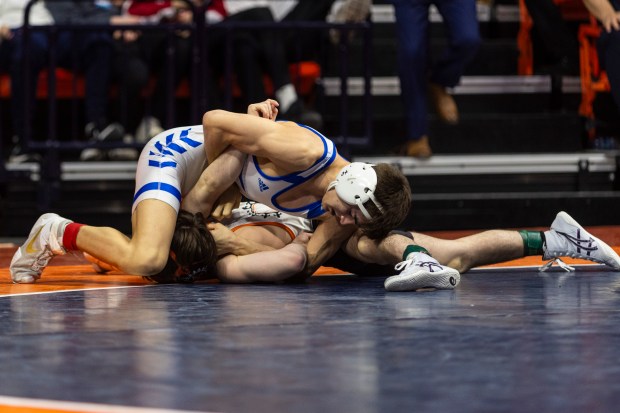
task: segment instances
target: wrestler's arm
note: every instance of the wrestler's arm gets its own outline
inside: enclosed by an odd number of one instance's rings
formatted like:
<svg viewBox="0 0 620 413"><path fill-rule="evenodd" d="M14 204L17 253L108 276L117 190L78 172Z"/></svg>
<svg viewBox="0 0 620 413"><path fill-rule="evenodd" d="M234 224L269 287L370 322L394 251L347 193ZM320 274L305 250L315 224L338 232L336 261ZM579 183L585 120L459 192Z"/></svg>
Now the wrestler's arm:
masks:
<svg viewBox="0 0 620 413"><path fill-rule="evenodd" d="M231 146L244 153L266 158L284 170L296 171L308 168L322 155L324 150L322 141L311 131L292 122L274 122L265 118L219 110L214 110L206 113L203 117L203 127L205 135L205 146L209 160L214 159L227 148Z"/></svg>
<svg viewBox="0 0 620 413"><path fill-rule="evenodd" d="M285 280L296 274L300 273L305 267L307 257L306 252L306 243L309 236L307 233L303 233L298 236L294 242L283 247L277 250L260 252L243 256L228 255L218 260L217 265L218 278L223 282L232 283L271 282L276 282Z"/></svg>
<svg viewBox="0 0 620 413"><path fill-rule="evenodd" d="M217 136L203 128L205 136L205 150L209 166L204 171L192 190L185 196L183 208L191 212L202 212L206 216L210 215L219 220L230 216L233 209L237 207L241 199L239 190L234 181L240 174L246 155L230 146L218 146L217 141ZM249 105L246 117L261 118L268 122L273 122L278 114L278 102L268 99L263 102ZM217 145L219 149L214 152L213 147ZM218 158L227 153L224 160Z"/></svg>
<svg viewBox="0 0 620 413"><path fill-rule="evenodd" d="M273 240L265 236L256 235L254 238L247 236L239 236L239 235L220 223L213 222L206 224L208 228L215 240L217 247L218 255L234 254L238 256L251 254L264 251L274 250L282 247L285 243L281 241L275 246ZM262 227L251 227L251 230L257 232L263 231Z"/></svg>
<svg viewBox="0 0 620 413"><path fill-rule="evenodd" d="M241 170L246 155L232 148L222 153L212 164L203 171L199 179L189 193L183 197L181 208L193 213L201 212L206 216L210 215L213 207L218 199L234 182ZM235 206L239 205L238 199Z"/></svg>
<svg viewBox="0 0 620 413"><path fill-rule="evenodd" d="M307 249L308 253L308 258L304 274L307 277L311 276L317 269L337 252L343 244L356 230L355 226L351 225L344 226L339 224L335 217L330 217L319 224L308 243Z"/></svg>

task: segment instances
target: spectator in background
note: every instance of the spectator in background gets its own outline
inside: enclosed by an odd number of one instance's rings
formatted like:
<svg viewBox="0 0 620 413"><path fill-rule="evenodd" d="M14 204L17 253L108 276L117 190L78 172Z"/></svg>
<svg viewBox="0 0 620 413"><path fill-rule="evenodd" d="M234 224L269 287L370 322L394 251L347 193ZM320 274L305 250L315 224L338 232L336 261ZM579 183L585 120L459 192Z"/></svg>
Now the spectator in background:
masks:
<svg viewBox="0 0 620 413"><path fill-rule="evenodd" d="M139 30L118 30L113 33L114 41L114 51L112 63L112 75L118 82L121 90L120 103L120 114L127 128L135 131L134 140L143 143L162 131L161 120L166 118L165 113L166 83L167 68L165 59L167 35L165 31ZM176 21L180 13L170 1L143 0L125 1L119 0L118 4L122 16L137 20L140 24L153 25ZM189 34L175 34L173 40L175 73L174 86L187 74L190 56ZM151 75L155 72L160 72L161 77L157 80L151 112L142 116L138 124L141 94L149 82Z"/></svg>
<svg viewBox="0 0 620 413"><path fill-rule="evenodd" d="M270 7L276 20L284 22L319 21L326 21L334 23L359 23L365 21L370 15L371 0L317 0L309 1L269 0ZM286 55L289 62L296 62L306 60L317 60L322 44L327 37L325 33L308 30L289 30L284 33ZM330 36L333 43L339 43L338 31L330 31Z"/></svg>
<svg viewBox="0 0 620 413"><path fill-rule="evenodd" d="M6 69L8 66L10 61L10 57L12 49L12 45L11 41L13 36L13 34L10 28L2 23L0 23L0 73L7 71ZM2 16L0 13L0 20Z"/></svg>
<svg viewBox="0 0 620 413"><path fill-rule="evenodd" d="M234 65L239 85L242 93L243 105L265 100L268 96L263 81L263 75L267 74L273 82L274 94L280 105L280 118L299 122L318 129L322 127L322 117L318 113L307 108L291 82L288 63L282 38L282 33L272 30L264 30L244 29L240 28L233 31L233 47ZM243 1L223 0L227 16L223 21L232 22L275 22L268 0L247 0ZM213 56L225 56L226 51L225 47L226 41L225 33L218 30L213 33L217 35L211 39L210 47L212 60L225 60Z"/></svg>
<svg viewBox="0 0 620 413"><path fill-rule="evenodd" d="M458 84L467 65L475 55L480 43L480 38L475 0L390 0L395 10L399 60L398 61L400 82L406 120L407 141L398 151L403 155L428 159L432 154L428 137L427 88L440 118L446 123L457 124L459 120L459 113L454 99L446 90ZM431 64L429 53L429 8L431 4L435 5L442 17L447 29L448 45L438 60Z"/></svg>
<svg viewBox="0 0 620 413"><path fill-rule="evenodd" d="M115 32L115 51L113 61L113 74L122 86L121 113L125 113L131 130L135 130L135 140L144 143L163 130L162 125L171 126L169 120L176 117L168 112L168 103L171 96L182 81L190 76L192 65L192 47L194 39L190 30L176 30L171 40L174 54L171 66L169 66L167 50L169 40L167 32L160 30L126 30ZM170 0L120 0L121 15L136 19L143 25L162 25L170 23L191 24L194 18L190 5L184 1ZM154 73L157 79L151 98L151 107L138 123L136 119L141 118L138 114L140 94ZM200 74L209 83L207 88L209 107L214 107L220 103L220 98L212 72ZM212 0L206 11L206 18L212 22L220 22L224 16L222 0ZM192 0L197 9L203 5L203 0ZM168 76L172 76L173 91L169 91Z"/></svg>
<svg viewBox="0 0 620 413"><path fill-rule="evenodd" d="M85 77L86 90L85 95L85 123L84 132L85 138L92 142L122 140L124 133L122 125L108 122L107 111L110 74L111 44L111 34L106 31L78 31L62 30L57 33L55 45L58 66L83 73ZM18 136L22 133L27 122L31 122L30 111L24 114L25 101L30 108L34 102L38 74L46 65L50 47L50 40L46 34L41 33L36 42L30 41L28 51L22 48L23 36L16 36L15 55L16 64L12 73L12 93L17 102L15 112L17 116L15 120ZM110 2L100 1L55 1L45 3L55 24L125 24L134 22L124 20L114 15L115 11ZM95 148L86 148L80 155L80 160L103 160L107 151ZM127 151L123 148L116 151L117 159L135 158L135 151ZM28 56L31 65L27 72L22 71L21 63L25 52ZM23 88L24 80L23 76L28 76L31 87L27 96Z"/></svg>
<svg viewBox="0 0 620 413"><path fill-rule="evenodd" d="M296 1L289 1L269 0L269 5L275 20L286 22L311 21L326 21L329 14L336 0ZM282 33L287 60L289 63L307 60L317 60L321 46L326 41L326 36L324 32L297 30L289 30Z"/></svg>
<svg viewBox="0 0 620 413"><path fill-rule="evenodd" d="M0 72L7 72L11 74L12 102L11 106L13 122L12 148L9 157L9 162L17 163L36 160L39 158L36 154L28 152L22 145L23 129L23 118L24 108L23 97L20 93L21 87L19 80L21 69L21 51L17 49L21 46L21 34L20 30L23 24L24 10L29 0L0 0ZM43 2L38 2L32 7L29 18L30 25L53 25L53 19ZM36 51L43 49L46 42L46 35L41 32L35 32L31 34L30 41L31 48ZM42 55L38 52L34 52L32 58Z"/></svg>
<svg viewBox="0 0 620 413"><path fill-rule="evenodd" d="M531 17L534 24L533 28L537 35L537 39L542 47L542 52L541 54L544 58L539 65L541 72L547 72L558 75L579 74L579 60L578 51L579 47L576 35L570 28L562 16L560 10L553 0L524 0L527 10Z"/></svg>
<svg viewBox="0 0 620 413"><path fill-rule="evenodd" d="M569 28L561 13L559 6L552 0L525 0L525 4L534 24L534 28L543 47L543 53L551 62L547 70L554 74L562 75L579 73L579 47L576 33ZM602 69L606 70L615 104L620 110L620 0L583 0L583 4L602 26L602 32L597 44L598 48L599 62ZM613 147L617 145L614 139Z"/></svg>
<svg viewBox="0 0 620 413"><path fill-rule="evenodd" d="M620 110L620 0L584 0L584 3L590 12L601 24L603 28L598 45L601 67L606 70L608 77L613 98L618 109Z"/></svg>

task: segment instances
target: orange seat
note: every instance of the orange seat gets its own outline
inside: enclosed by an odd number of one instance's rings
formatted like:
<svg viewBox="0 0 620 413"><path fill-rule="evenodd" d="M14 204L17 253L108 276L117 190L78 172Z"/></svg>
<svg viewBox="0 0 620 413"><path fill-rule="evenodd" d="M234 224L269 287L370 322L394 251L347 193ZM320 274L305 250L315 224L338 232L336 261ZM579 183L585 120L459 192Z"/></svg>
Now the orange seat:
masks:
<svg viewBox="0 0 620 413"><path fill-rule="evenodd" d="M321 69L319 64L313 61L305 61L289 65L291 80L300 95L306 96L311 94L317 79L321 76ZM70 71L58 67L55 72L56 76L56 97L60 99L66 99L74 97L83 97L85 92L85 85L83 76L80 75L76 76ZM43 70L39 76L36 95L38 99L46 99L48 95L48 85L49 75L47 70ZM8 74L2 74L0 77L0 98L6 98L10 97L10 78ZM191 89L188 80L183 80L176 91L176 97L188 97ZM273 93L273 87L270 79L266 76L265 81L266 89L269 95ZM240 91L237 85L233 85L233 96L240 96ZM152 90L155 79L153 79L146 90ZM113 95L115 90L110 90Z"/></svg>

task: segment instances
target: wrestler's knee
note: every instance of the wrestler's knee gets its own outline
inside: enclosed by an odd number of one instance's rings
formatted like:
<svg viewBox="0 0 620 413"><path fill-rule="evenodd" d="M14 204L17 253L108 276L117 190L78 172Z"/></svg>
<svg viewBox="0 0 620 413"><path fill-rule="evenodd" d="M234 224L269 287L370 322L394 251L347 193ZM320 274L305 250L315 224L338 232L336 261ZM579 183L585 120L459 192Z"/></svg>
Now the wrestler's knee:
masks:
<svg viewBox="0 0 620 413"><path fill-rule="evenodd" d="M139 254L134 255L130 268L132 268L131 272L137 275L147 276L157 274L162 271L168 262L169 254L168 252L164 253L156 250L146 251L142 250Z"/></svg>
<svg viewBox="0 0 620 413"><path fill-rule="evenodd" d="M450 258L448 262L443 264L454 269L455 269L461 273L467 272L469 270L473 267L475 261L475 257L468 251L464 251Z"/></svg>

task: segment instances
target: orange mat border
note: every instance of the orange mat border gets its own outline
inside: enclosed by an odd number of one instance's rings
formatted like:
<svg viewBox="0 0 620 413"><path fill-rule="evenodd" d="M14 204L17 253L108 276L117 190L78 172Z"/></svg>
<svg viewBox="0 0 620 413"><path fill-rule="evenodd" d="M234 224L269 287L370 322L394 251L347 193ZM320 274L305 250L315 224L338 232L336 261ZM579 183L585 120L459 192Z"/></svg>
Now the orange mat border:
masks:
<svg viewBox="0 0 620 413"><path fill-rule="evenodd" d="M7 264L0 268L0 296L47 293L63 291L126 287L151 286L155 285L139 277L118 272L112 272L105 275L98 275L83 258L73 256L63 257L57 265L50 265L44 272L41 279L36 284L12 284ZM532 256L483 267L488 268L517 267L522 266L527 267L544 265L541 256ZM315 274L316 276L347 275L347 273L331 267L321 267ZM568 258L564 260L568 265L593 264L589 261ZM15 248L2 248L3 256L11 256ZM620 247L614 247L615 252L620 253Z"/></svg>

